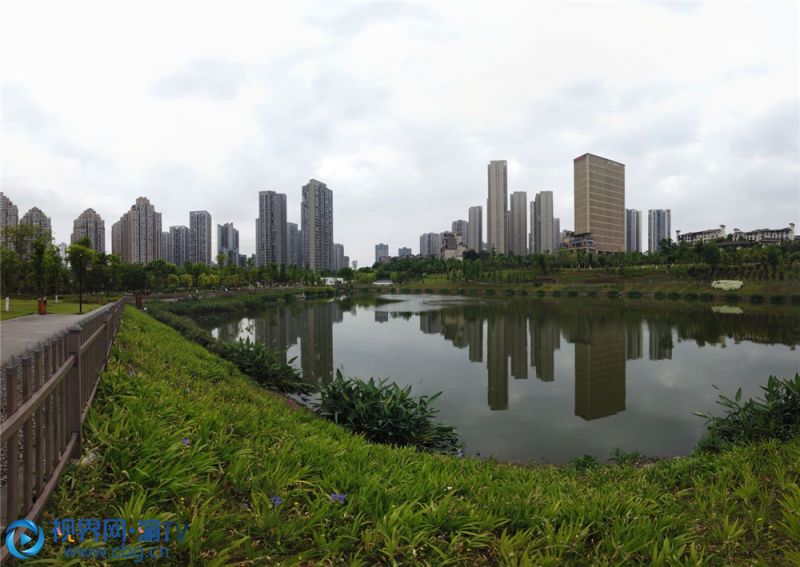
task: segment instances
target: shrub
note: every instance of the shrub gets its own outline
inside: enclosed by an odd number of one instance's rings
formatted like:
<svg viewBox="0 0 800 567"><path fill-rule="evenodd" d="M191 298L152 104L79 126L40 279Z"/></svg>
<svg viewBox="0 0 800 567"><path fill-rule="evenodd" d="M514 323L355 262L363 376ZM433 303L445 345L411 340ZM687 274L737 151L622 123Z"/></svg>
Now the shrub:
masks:
<svg viewBox="0 0 800 567"><path fill-rule="evenodd" d="M595 290L591 290L586 294L590 297L597 297L597 291Z"/></svg>
<svg viewBox="0 0 800 567"><path fill-rule="evenodd" d="M505 295L512 296L516 293L515 292L513 289L505 289L504 292Z"/></svg>
<svg viewBox="0 0 800 567"><path fill-rule="evenodd" d="M568 292L568 296L572 298L576 297L578 296L578 292L574 290L569 290Z"/></svg>
<svg viewBox="0 0 800 567"><path fill-rule="evenodd" d="M457 291L458 294L460 295L464 295L465 293L465 292L464 288L459 288Z"/></svg>
<svg viewBox="0 0 800 567"><path fill-rule="evenodd" d="M614 299L617 298L621 297L621 293L619 291L615 291L613 290L608 292L607 293L607 297Z"/></svg>
<svg viewBox="0 0 800 567"><path fill-rule="evenodd" d="M725 298L728 303L737 303L740 297L736 294L727 294Z"/></svg>
<svg viewBox="0 0 800 567"><path fill-rule="evenodd" d="M431 294L433 293L433 289L431 288L425 288L425 293Z"/></svg>
<svg viewBox="0 0 800 567"><path fill-rule="evenodd" d="M698 299L698 295L696 293L692 292L686 292L688 293L684 294L684 299L688 300L689 301L694 301Z"/></svg>
<svg viewBox="0 0 800 567"><path fill-rule="evenodd" d="M750 296L750 302L755 304L759 304L764 302L764 298L762 295L758 294L754 294Z"/></svg>
<svg viewBox="0 0 800 567"><path fill-rule="evenodd" d="M639 291L629 291L627 295L628 295L629 298L632 298L637 299L642 297L642 293Z"/></svg>
<svg viewBox="0 0 800 567"><path fill-rule="evenodd" d="M487 288L484 293L487 295L493 295L495 294L495 290L491 288Z"/></svg>
<svg viewBox="0 0 800 567"><path fill-rule="evenodd" d="M794 304L800 304L800 295L792 295L790 299L791 303Z"/></svg>
<svg viewBox="0 0 800 567"><path fill-rule="evenodd" d="M522 296L526 296L528 295L528 291L524 289L523 289L519 291Z"/></svg>
<svg viewBox="0 0 800 567"><path fill-rule="evenodd" d="M654 293L654 298L658 300L662 300L665 299L666 295L664 292L658 291Z"/></svg>
<svg viewBox="0 0 800 567"><path fill-rule="evenodd" d="M800 374L796 374L794 379L780 379L770 375L766 386L761 387L765 393L763 399L751 399L741 404L741 388L738 389L733 400L721 394L717 403L725 407L725 415L717 416L701 413L694 414L705 418L708 431L697 445L700 450L717 451L736 444L742 444L767 439L789 440L800 435Z"/></svg>
<svg viewBox="0 0 800 567"><path fill-rule="evenodd" d="M669 292L667 296L669 300L677 300L680 298L680 294L677 292Z"/></svg>
<svg viewBox="0 0 800 567"><path fill-rule="evenodd" d="M583 472L592 469L598 468L600 464L597 458L591 455L587 454L573 459L568 463L571 467L580 472Z"/></svg>
<svg viewBox="0 0 800 567"><path fill-rule="evenodd" d="M553 297L560 297L561 295L561 291L559 290L554 290L552 293Z"/></svg>
<svg viewBox="0 0 800 567"><path fill-rule="evenodd" d="M713 300L714 298L715 297L711 294L707 293L701 293L699 297L703 301L708 302Z"/></svg>
<svg viewBox="0 0 800 567"><path fill-rule="evenodd" d="M774 304L781 304L785 303L785 297L781 295L775 295L770 297L770 302Z"/></svg>
<svg viewBox="0 0 800 567"><path fill-rule="evenodd" d="M290 365L294 358L287 364L282 362L279 358L279 352L268 347L262 343L252 342L248 339L220 345L223 357L232 361L242 371L267 388L290 393L309 394L312 390L312 385L302 380L300 373Z"/></svg>
<svg viewBox="0 0 800 567"><path fill-rule="evenodd" d="M541 290L537 290L537 296L540 297L544 297L545 295L545 291L540 289Z"/></svg>
<svg viewBox="0 0 800 567"><path fill-rule="evenodd" d="M323 386L320 392L320 401L313 405L320 415L354 432L362 434L371 441L396 445L409 445L425 450L440 452L451 452L458 447L458 438L454 428L437 422L434 417L437 412L432 405L441 393L415 398L410 395L411 386L401 387L394 383L389 384L383 379L376 381L373 377L367 381L344 377L338 369L336 375L329 383Z"/></svg>

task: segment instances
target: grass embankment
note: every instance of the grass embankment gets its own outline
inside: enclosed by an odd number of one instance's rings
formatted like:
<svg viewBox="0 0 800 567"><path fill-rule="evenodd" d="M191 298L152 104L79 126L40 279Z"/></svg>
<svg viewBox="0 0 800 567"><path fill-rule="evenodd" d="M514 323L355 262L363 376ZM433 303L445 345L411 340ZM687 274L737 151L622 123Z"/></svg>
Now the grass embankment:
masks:
<svg viewBox="0 0 800 567"><path fill-rule="evenodd" d="M69 466L48 509L47 516L152 518L192 522L188 537L158 564L237 564L244 565L331 564L338 559L349 565L403 564L522 565L573 564L735 564L757 560L774 566L800 561L800 441L759 443L724 452L663 461L647 467L603 466L581 472L571 467L523 467L425 453L373 444L303 410L293 409L281 398L255 385L228 363L146 315L127 307L109 366L85 426L84 454L98 456ZM54 558L59 552L50 544L43 552Z"/></svg>
<svg viewBox="0 0 800 567"><path fill-rule="evenodd" d="M412 289L440 291L447 290L454 292L462 288L465 292L483 292L487 289L494 289L501 293L508 288L518 293L525 289L532 296L541 291L548 295L556 291L566 296L571 290L585 296L593 292L599 297L607 297L608 292L617 292L623 295L633 292L651 295L662 294L666 296L672 293L680 296L710 294L716 300L724 301L730 295L736 295L740 301L749 301L752 296L759 296L767 303L774 296L782 296L787 304L793 296L800 297L800 282L785 280L755 280L745 279L741 288L737 291L727 292L712 288L709 281L680 278L667 274L665 270L652 270L623 275L613 270L573 270L563 269L548 275L544 275L535 282L508 282L505 277L509 275L514 279L514 270L502 274L499 281L467 282L449 279L443 274L437 274L393 286L402 289Z"/></svg>
<svg viewBox="0 0 800 567"><path fill-rule="evenodd" d="M5 299L0 300L0 320L6 320L38 313L38 303L36 299L22 299L12 298L10 301L10 309L7 313L5 310ZM47 308L47 314L79 314L79 304L77 300L63 300L56 304L54 299L48 299ZM86 313L100 306L98 303L83 303L83 312Z"/></svg>

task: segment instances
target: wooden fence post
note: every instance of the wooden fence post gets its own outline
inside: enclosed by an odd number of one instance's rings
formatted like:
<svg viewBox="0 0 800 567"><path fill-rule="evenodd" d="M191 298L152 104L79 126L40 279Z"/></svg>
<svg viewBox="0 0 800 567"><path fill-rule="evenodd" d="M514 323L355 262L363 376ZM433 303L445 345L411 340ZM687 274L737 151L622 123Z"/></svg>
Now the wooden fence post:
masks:
<svg viewBox="0 0 800 567"><path fill-rule="evenodd" d="M79 458L82 452L81 441L81 421L83 397L81 375L81 356L80 351L81 347L80 340L82 328L76 325L70 328L67 338L69 356L75 356L73 364L66 378L67 382L67 424L70 435L76 434L76 441L71 458Z"/></svg>

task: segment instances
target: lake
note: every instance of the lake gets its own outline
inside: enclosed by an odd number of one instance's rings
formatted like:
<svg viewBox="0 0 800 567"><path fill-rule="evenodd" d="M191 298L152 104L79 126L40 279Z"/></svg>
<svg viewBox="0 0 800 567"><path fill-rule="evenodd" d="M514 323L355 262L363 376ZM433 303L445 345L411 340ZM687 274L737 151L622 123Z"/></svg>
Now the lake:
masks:
<svg viewBox="0 0 800 567"><path fill-rule="evenodd" d="M615 449L660 457L690 454L704 430L704 420L692 412L720 412L717 389L731 397L741 386L744 398L758 396L770 373L785 378L800 371L800 357L795 349L800 340L800 309L788 307L757 312L751 306L734 307L666 301L643 304L577 299L546 300L526 298L489 299L442 295L391 295L350 299L282 304L245 317L200 321L224 342L246 337L286 351L286 356L308 377L327 380L339 369L348 377L386 377L401 385L411 385L414 395L442 393L436 404L440 421L456 426L466 454L506 461L563 463L587 453L605 461Z"/></svg>

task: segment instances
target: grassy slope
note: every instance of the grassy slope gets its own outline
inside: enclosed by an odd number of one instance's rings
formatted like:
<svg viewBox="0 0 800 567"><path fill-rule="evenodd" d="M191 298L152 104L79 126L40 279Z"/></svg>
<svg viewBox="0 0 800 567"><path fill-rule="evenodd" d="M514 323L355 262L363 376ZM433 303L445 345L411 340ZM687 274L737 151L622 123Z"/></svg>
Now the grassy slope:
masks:
<svg viewBox="0 0 800 567"><path fill-rule="evenodd" d="M12 298L10 301L10 312L4 311L5 305L4 297L0 303L0 320L5 320L23 316L33 314L38 312L38 302L34 299L22 299ZM47 310L48 314L78 314L79 306L78 301L62 301L57 303L52 299L48 299ZM98 307L100 304L90 303L84 303L82 312L86 313Z"/></svg>
<svg viewBox="0 0 800 567"><path fill-rule="evenodd" d="M557 289L562 291L575 290L583 292L594 290L601 294L611 290L649 292L708 293L723 297L728 293L711 287L709 282L675 278L657 270L646 272L636 276L622 276L613 271L595 270L565 270L542 278L554 281L534 288L533 284L497 282L458 282L447 280L445 275L437 274L415 281L403 284L398 287L442 289L441 288L457 289L462 288L466 289L505 288L552 291ZM800 293L800 282L784 280L744 280L742 288L734 292L744 299L755 293L762 295L767 299L774 295L788 296Z"/></svg>
<svg viewBox="0 0 800 567"><path fill-rule="evenodd" d="M772 566L800 560L800 442L743 447L719 456L698 456L661 462L643 469L630 466L603 467L584 473L556 466L526 468L373 445L305 411L292 409L281 399L255 385L231 365L181 337L176 332L128 306L110 364L85 427L84 453L94 452L99 456L92 464L69 466L45 516L151 518L192 520L188 541L172 549L172 557L158 564L214 563L251 565L332 563L337 558L353 565L429 562L433 564L657 564L662 555L683 563L734 564L759 559ZM329 493L346 493L346 504L331 503ZM270 495L284 498L281 506L273 506ZM49 544L44 552L53 558L57 551Z"/></svg>

